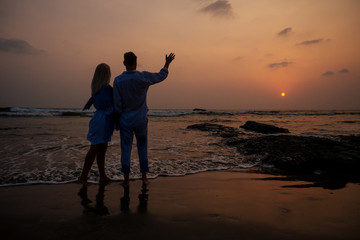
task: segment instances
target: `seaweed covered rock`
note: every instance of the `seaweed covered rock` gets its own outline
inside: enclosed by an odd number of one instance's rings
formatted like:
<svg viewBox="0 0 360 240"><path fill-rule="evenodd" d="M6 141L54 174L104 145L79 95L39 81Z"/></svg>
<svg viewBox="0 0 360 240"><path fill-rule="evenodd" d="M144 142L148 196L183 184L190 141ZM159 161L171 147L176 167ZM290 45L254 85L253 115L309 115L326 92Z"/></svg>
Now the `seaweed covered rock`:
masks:
<svg viewBox="0 0 360 240"><path fill-rule="evenodd" d="M189 125L187 128L188 129L193 129L202 131L206 131L211 132L215 135L225 138L235 137L239 135L239 131L237 128L225 126L219 124L209 123L202 123L200 124Z"/></svg>
<svg viewBox="0 0 360 240"><path fill-rule="evenodd" d="M354 174L360 176L360 136L341 136L332 139L309 136L279 135L274 135L255 137L239 137L240 133L238 129L218 124L208 123L189 125L187 129L194 129L211 132L215 135L225 138L224 143L229 146L235 146L239 152L245 155L255 155L261 157L262 164L272 164L276 169L298 172L313 172L318 170L330 173L342 172Z"/></svg>
<svg viewBox="0 0 360 240"><path fill-rule="evenodd" d="M263 156L262 162L273 165L277 169L300 172L307 172L322 171L328 173L349 173L359 175L360 169L360 136L344 136L337 140L307 136L277 135L279 136L266 136L240 140L237 141L237 147L238 151L246 155L254 154Z"/></svg>
<svg viewBox="0 0 360 240"><path fill-rule="evenodd" d="M338 136L331 138L323 138L311 136L277 135L254 136L250 135L239 136L241 133L238 129L217 124L208 123L190 125L187 129L194 129L211 132L214 135L224 137L223 143L226 145L236 147L239 152L248 156L250 161L255 156L256 161L260 160L259 167L260 172L283 175L290 179L314 182L305 186L318 187L322 187L328 189L338 189L344 187L347 182L360 182L360 136ZM262 167L269 164L273 166L273 168Z"/></svg>
<svg viewBox="0 0 360 240"><path fill-rule="evenodd" d="M279 133L290 133L290 131L288 129L276 127L277 126L266 124L260 123L253 121L248 121L243 125L239 127L246 129L247 130L248 130L260 133L268 134Z"/></svg>

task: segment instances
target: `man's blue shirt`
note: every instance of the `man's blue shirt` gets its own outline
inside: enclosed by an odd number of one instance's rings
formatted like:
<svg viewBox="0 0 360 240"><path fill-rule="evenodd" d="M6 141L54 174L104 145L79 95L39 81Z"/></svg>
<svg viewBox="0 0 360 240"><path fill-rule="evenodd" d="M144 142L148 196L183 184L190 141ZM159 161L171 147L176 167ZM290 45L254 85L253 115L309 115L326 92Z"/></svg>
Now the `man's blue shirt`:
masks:
<svg viewBox="0 0 360 240"><path fill-rule="evenodd" d="M134 127L138 126L142 123L147 120L147 116L148 108L146 102L147 93L149 86L160 82L166 79L168 72L167 68L162 68L159 73L141 72L135 70L133 71L126 71L121 74L114 79L113 87L114 93L114 104L115 110L120 116L120 125L128 127Z"/></svg>

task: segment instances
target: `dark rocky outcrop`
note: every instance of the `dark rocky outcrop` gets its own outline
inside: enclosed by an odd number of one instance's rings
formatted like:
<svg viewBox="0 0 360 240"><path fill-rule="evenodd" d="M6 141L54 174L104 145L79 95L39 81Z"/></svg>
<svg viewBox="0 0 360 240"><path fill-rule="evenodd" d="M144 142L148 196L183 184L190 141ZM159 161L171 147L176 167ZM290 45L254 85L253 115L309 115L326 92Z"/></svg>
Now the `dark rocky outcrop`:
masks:
<svg viewBox="0 0 360 240"><path fill-rule="evenodd" d="M192 110L195 112L206 112L207 110L206 109L196 108Z"/></svg>
<svg viewBox="0 0 360 240"><path fill-rule="evenodd" d="M290 131L288 129L276 127L277 126L266 124L260 123L253 121L248 121L243 125L239 127L246 129L247 130L248 130L260 133L268 134L279 133L290 133Z"/></svg>
<svg viewBox="0 0 360 240"><path fill-rule="evenodd" d="M323 138L310 136L280 135L255 136L251 135L239 136L242 132L238 129L217 124L207 123L188 126L188 129L194 129L211 132L215 135L224 138L223 142L227 145L236 147L238 151L246 156L260 158L261 161L260 166L267 164L274 166L274 168L259 168L261 172L280 174L290 179L294 179L305 181L310 181L315 182L308 186L321 186L325 188L334 189L340 188L345 186L347 182L360 182L360 136L338 136L331 138Z"/></svg>
<svg viewBox="0 0 360 240"><path fill-rule="evenodd" d="M225 131L238 131L236 128L225 126L219 124L209 123L199 123L201 124L196 124L190 125L186 128L190 129L194 129L204 131L214 132Z"/></svg>
<svg viewBox="0 0 360 240"><path fill-rule="evenodd" d="M320 171L335 174L341 172L345 172L355 174L359 174L360 168L360 137L352 136L344 136L337 140L307 136L277 135L279 136L265 136L253 138L238 140L236 146L238 151L246 155L254 154L263 156L262 162L271 164L278 169L297 172L309 172Z"/></svg>
<svg viewBox="0 0 360 240"><path fill-rule="evenodd" d="M197 124L191 125L186 128L191 129L193 129L203 131L211 132L215 135L225 138L235 137L239 135L240 133L238 129L233 127L224 126L219 124L209 123L200 123L202 124Z"/></svg>
<svg viewBox="0 0 360 240"><path fill-rule="evenodd" d="M10 112L11 111L11 107L0 107L0 112Z"/></svg>

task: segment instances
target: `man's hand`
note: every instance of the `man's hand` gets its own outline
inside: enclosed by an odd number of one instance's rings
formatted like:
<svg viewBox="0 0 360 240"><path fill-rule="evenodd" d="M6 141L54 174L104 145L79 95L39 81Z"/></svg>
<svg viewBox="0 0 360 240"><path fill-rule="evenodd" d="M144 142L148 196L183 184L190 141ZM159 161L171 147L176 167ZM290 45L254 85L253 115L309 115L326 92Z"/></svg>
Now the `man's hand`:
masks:
<svg viewBox="0 0 360 240"><path fill-rule="evenodd" d="M166 59L164 67L168 69L170 64L174 59L175 58L175 54L174 53L170 53L169 56L167 54L166 56L165 60Z"/></svg>

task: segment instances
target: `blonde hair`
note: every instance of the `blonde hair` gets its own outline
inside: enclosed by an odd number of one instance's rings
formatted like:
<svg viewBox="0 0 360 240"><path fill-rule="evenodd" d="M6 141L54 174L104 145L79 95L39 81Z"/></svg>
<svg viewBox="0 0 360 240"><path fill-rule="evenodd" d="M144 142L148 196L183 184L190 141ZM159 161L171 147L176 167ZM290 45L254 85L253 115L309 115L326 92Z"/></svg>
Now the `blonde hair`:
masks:
<svg viewBox="0 0 360 240"><path fill-rule="evenodd" d="M91 91L93 95L97 93L102 87L108 85L110 82L111 73L110 68L107 64L103 63L101 63L96 67L94 75L92 80L91 87Z"/></svg>

